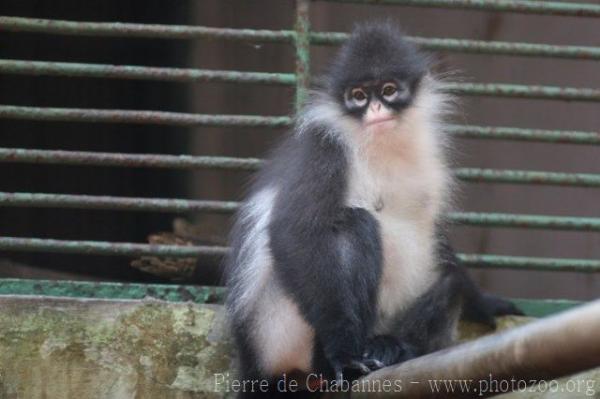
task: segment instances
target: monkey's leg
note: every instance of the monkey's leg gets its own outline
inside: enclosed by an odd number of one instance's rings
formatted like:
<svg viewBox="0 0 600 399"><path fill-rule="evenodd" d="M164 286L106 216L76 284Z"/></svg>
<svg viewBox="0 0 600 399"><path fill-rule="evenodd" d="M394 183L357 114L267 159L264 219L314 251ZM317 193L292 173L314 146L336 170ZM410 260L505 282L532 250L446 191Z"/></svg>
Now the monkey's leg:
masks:
<svg viewBox="0 0 600 399"><path fill-rule="evenodd" d="M349 367L361 368L363 372L369 370L362 356L367 337L373 325L376 307L377 289L381 273L381 248L378 224L368 211L357 208L345 208L340 210L334 224L308 230L306 225L295 225L286 220L274 221L271 226L271 245L274 258L276 275L297 304L306 319L315 331L315 346L320 349L332 372L339 381L342 377L342 370Z"/></svg>

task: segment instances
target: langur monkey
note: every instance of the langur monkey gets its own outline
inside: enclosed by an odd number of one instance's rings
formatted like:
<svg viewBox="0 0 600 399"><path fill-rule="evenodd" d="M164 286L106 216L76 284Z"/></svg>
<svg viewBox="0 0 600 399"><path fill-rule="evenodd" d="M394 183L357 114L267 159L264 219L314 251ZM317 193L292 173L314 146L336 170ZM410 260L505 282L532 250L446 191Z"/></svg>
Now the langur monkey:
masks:
<svg viewBox="0 0 600 399"><path fill-rule="evenodd" d="M444 217L453 180L445 156L448 141L444 119L452 105L439 80L429 70L431 61L412 44L390 22L359 25L341 48L319 87L312 92L297 117L289 135L273 152L253 183L248 196L237 215L230 239L232 250L226 261L227 309L239 356L240 378L276 381L286 373L321 373L336 382L353 372L364 373L436 350L451 344L460 316L494 325L494 315L519 312L510 302L480 292L467 275L444 236ZM243 397L266 395L260 392L244 392Z"/></svg>

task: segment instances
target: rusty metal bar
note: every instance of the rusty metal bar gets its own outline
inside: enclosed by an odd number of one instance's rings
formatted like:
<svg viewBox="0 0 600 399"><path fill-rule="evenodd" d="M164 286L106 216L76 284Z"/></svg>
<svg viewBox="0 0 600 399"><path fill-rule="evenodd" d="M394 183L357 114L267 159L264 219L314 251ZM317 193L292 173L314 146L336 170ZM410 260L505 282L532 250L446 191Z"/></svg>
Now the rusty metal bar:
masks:
<svg viewBox="0 0 600 399"><path fill-rule="evenodd" d="M198 38L262 42L291 43L295 42L296 32L289 30L262 30L219 28L196 26L142 24L111 22L87 22L9 17L0 17L0 31L28 32L54 34L118 37L154 38L171 39L193 39ZM488 54L594 60L600 59L600 47L556 45L533 43L486 41L464 39L409 37L408 39L428 50ZM310 44L321 45L337 45L347 39L348 34L340 32L309 32Z"/></svg>
<svg viewBox="0 0 600 399"><path fill-rule="evenodd" d="M13 60L0 60L0 73L5 73L31 75L65 76L72 77L129 79L177 82L217 82L292 85L296 83L296 78L293 74L212 70L164 67L157 67L80 63Z"/></svg>
<svg viewBox="0 0 600 399"><path fill-rule="evenodd" d="M408 36L407 39L424 49L434 51L440 51L479 54L489 54L515 56L558 58L571 59L600 60L600 47L584 46L557 45L534 43L492 41L473 40L469 39L443 38L432 38ZM344 42L350 35L343 32L312 32L310 36L312 45L338 45Z"/></svg>
<svg viewBox="0 0 600 399"><path fill-rule="evenodd" d="M0 162L12 162L42 164L141 167L183 169L210 168L216 169L255 170L261 165L262 160L255 158L240 158L213 156L168 155L160 154L133 154L75 151L22 149L0 148ZM470 182L523 184L552 185L580 187L600 187L600 174L566 173L517 170L504 170L469 168L457 168L454 172L459 179Z"/></svg>
<svg viewBox="0 0 600 399"><path fill-rule="evenodd" d="M465 212L456 212L448 215L448 220L454 224L474 226L497 227L526 228L557 230L599 231L600 231L600 218L582 217L549 216L547 215L530 215L499 213Z"/></svg>
<svg viewBox="0 0 600 399"><path fill-rule="evenodd" d="M528 387L540 381L545 381L547 386L553 379L585 371L600 366L600 341L597 336L600 325L600 299L576 308L505 331L489 335L373 372L351 386L360 388L351 390L353 399L371 398L473 398L488 397L515 390L527 397ZM452 389L443 382L466 382L458 389ZM441 390L432 389L433 381ZM401 389L396 388L399 380ZM387 386L391 389L380 389Z"/></svg>
<svg viewBox="0 0 600 399"><path fill-rule="evenodd" d="M294 42L295 46L296 78L296 99L295 101L296 109L299 109L304 103L307 96L307 90L309 86L310 76L310 43L309 39L310 29L310 0L296 0L296 17Z"/></svg>
<svg viewBox="0 0 600 399"><path fill-rule="evenodd" d="M8 237L0 237L0 250L7 251L14 251L64 253L77 254L122 256L157 256L187 258L203 255L209 255L222 256L227 252L227 248L216 246L186 246L147 244L129 243L121 243L97 241L85 241L63 240L30 238Z"/></svg>
<svg viewBox="0 0 600 399"><path fill-rule="evenodd" d="M283 31L243 29L218 28L198 26L129 23L117 22L88 22L48 19L43 19L7 16L0 16L0 31L26 32L50 34L82 36L145 38L176 39L215 39L291 43L295 37L295 31Z"/></svg>
<svg viewBox="0 0 600 399"><path fill-rule="evenodd" d="M285 116L278 117L270 116L238 115L219 115L153 111L112 110L94 109L64 108L35 107L0 105L0 119L14 119L44 121L57 121L80 122L142 124L147 124L181 126L227 126L250 127L285 127L290 125L291 119Z"/></svg>
<svg viewBox="0 0 600 399"><path fill-rule="evenodd" d="M161 256L179 258L185 258L210 255L224 255L227 251L227 247L215 246L195 246L161 245L134 243L119 243L92 241L80 241L10 237L0 237L0 250L7 251L24 251L60 253L81 253L99 255L132 256ZM470 267L478 268L527 269L547 271L566 271L591 273L600 272L600 260L575 259L508 256L488 254L458 254L460 260Z"/></svg>
<svg viewBox="0 0 600 399"><path fill-rule="evenodd" d="M485 254L459 254L458 257L466 266L473 268L490 268L513 269L522 269L546 271L565 271L572 272L593 273L600 272L600 260L582 259L554 258L531 257L519 256L509 256Z"/></svg>
<svg viewBox="0 0 600 399"><path fill-rule="evenodd" d="M161 154L133 154L98 152L51 150L17 149L0 148L0 162L15 162L41 164L79 165L102 166L144 167L184 169L207 168L250 170L256 170L262 161L256 158L239 158L216 156L165 155Z"/></svg>
<svg viewBox="0 0 600 399"><path fill-rule="evenodd" d="M576 187L600 187L600 174L566 173L516 170L503 170L470 168L459 168L454 171L456 176L463 181L473 182L496 183L526 184L545 185L571 186Z"/></svg>
<svg viewBox="0 0 600 399"><path fill-rule="evenodd" d="M461 138L480 139L509 140L565 144L600 145L600 132L556 130L536 129L508 127L483 126L463 125L450 125L445 129L451 134Z"/></svg>
<svg viewBox="0 0 600 399"><path fill-rule="evenodd" d="M107 209L137 211L194 212L198 211L228 213L235 211L239 203L232 201L217 201L147 198L80 195L36 193L14 193L0 192L0 206L27 207L55 207L85 209ZM529 215L497 213L455 212L449 214L447 218L450 223L475 226L523 228L592 231L600 231L600 218L584 217L571 217L540 215Z"/></svg>
<svg viewBox="0 0 600 399"><path fill-rule="evenodd" d="M450 92L458 95L481 96L519 98L553 100L578 101L600 101L600 90L595 89L548 86L486 83L446 83L443 88Z"/></svg>
<svg viewBox="0 0 600 399"><path fill-rule="evenodd" d="M27 207L52 207L82 209L99 209L141 211L186 212L206 212L231 213L237 209L238 203L229 201L188 200L176 199L125 197L102 196L36 193L12 193L0 192L0 206Z"/></svg>
<svg viewBox="0 0 600 399"><path fill-rule="evenodd" d="M559 1L551 1L545 0L541 1L531 0L327 0L334 2L356 3L372 5L374 4L385 5L398 5L418 7L460 9L465 9L485 11L508 12L531 14L564 16L585 17L600 17L600 5L589 3L578 3Z"/></svg>

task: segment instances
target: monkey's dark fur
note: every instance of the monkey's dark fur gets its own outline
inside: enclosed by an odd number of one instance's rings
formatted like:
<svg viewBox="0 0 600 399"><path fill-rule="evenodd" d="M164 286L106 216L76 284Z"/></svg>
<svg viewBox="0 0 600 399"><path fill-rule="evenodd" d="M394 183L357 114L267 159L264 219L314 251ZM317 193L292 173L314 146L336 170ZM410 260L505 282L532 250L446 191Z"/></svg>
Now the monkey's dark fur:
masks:
<svg viewBox="0 0 600 399"><path fill-rule="evenodd" d="M426 104L436 113L433 84L434 80L428 73L428 60L389 23L361 25L343 47L326 76L323 86L300 113L295 129L275 151L256 178L247 199L239 212L231 237L231 254L227 257L228 310L240 360L240 378L278 380L284 372L323 373L326 379L340 379L343 373L362 373L439 349L451 343L458 315L494 326L494 315L519 312L510 303L495 297L481 294L457 259L442 232L441 203L447 201L445 164L431 155L412 161L417 155L399 151L397 156L407 158L397 165L427 164L430 157L436 165L416 168L417 177L411 181L412 172L396 172L394 145L400 143L426 154L438 154L437 150L425 151L418 135L444 135L434 130L441 124L429 124ZM377 176L365 178L361 173L387 172L391 165L392 175L406 173L407 183ZM394 120L365 124L367 114L382 109ZM241 396L277 396L275 386L268 393L246 392ZM366 144L357 152L352 148L363 136ZM415 264L403 251L416 251ZM375 166L361 164L364 153ZM432 232L412 236L413 228ZM431 180L431 187L421 179L419 172ZM431 145L442 146L443 141L434 138ZM406 265L394 264L399 259L406 259ZM371 185L382 193L370 193ZM400 226L406 225L411 230L404 232ZM402 290L415 290L409 296Z"/></svg>

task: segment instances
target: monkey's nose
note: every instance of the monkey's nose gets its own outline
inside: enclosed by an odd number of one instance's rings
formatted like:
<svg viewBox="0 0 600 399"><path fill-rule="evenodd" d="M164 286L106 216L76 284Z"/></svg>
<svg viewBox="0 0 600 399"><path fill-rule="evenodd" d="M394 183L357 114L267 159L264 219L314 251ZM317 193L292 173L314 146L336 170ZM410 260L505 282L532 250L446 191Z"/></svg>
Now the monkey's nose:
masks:
<svg viewBox="0 0 600 399"><path fill-rule="evenodd" d="M371 108L372 110L377 112L380 111L381 107L381 103L377 101L378 102L376 102L372 104L371 103Z"/></svg>

